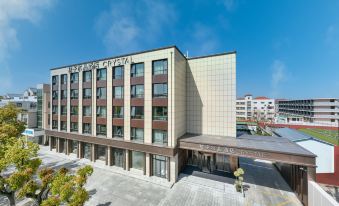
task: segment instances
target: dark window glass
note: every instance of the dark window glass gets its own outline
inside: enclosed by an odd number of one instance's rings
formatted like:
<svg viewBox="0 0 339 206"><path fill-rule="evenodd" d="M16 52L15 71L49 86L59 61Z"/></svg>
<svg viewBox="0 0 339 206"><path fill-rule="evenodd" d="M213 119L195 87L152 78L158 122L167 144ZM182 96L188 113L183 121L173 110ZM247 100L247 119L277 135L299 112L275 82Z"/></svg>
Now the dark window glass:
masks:
<svg viewBox="0 0 339 206"><path fill-rule="evenodd" d="M153 120L167 120L167 107L153 107Z"/></svg>
<svg viewBox="0 0 339 206"><path fill-rule="evenodd" d="M142 128L133 128L132 126L131 131L131 139L136 141L140 141L143 142L144 140L144 129Z"/></svg>
<svg viewBox="0 0 339 206"><path fill-rule="evenodd" d="M76 73L71 73L71 75L70 79L71 83L78 83L79 81L79 73L78 72Z"/></svg>
<svg viewBox="0 0 339 206"><path fill-rule="evenodd" d="M131 67L131 77L139 77L144 76L144 63L138 63L136 64L132 64Z"/></svg>
<svg viewBox="0 0 339 206"><path fill-rule="evenodd" d="M52 108L52 114L58 114L58 106L53 105Z"/></svg>
<svg viewBox="0 0 339 206"><path fill-rule="evenodd" d="M97 106L97 112L96 110L97 114L96 113L97 117L106 117L106 106Z"/></svg>
<svg viewBox="0 0 339 206"><path fill-rule="evenodd" d="M61 90L61 99L67 99L67 90Z"/></svg>
<svg viewBox="0 0 339 206"><path fill-rule="evenodd" d="M152 138L152 142L155 144L163 145L167 145L168 141L167 135L167 131L163 130L153 130Z"/></svg>
<svg viewBox="0 0 339 206"><path fill-rule="evenodd" d="M124 114L124 108L121 106L114 106L113 109L113 118L123 118Z"/></svg>
<svg viewBox="0 0 339 206"><path fill-rule="evenodd" d="M112 155L113 165L116 166L124 168L125 160L124 162L125 158L124 156L126 155L123 153L125 153L123 149L116 148L112 148Z"/></svg>
<svg viewBox="0 0 339 206"><path fill-rule="evenodd" d="M144 96L144 85L132 85L131 88L131 97L134 98L143 98Z"/></svg>
<svg viewBox="0 0 339 206"><path fill-rule="evenodd" d="M62 121L60 122L61 130L66 131L67 129L67 122L66 121Z"/></svg>
<svg viewBox="0 0 339 206"><path fill-rule="evenodd" d="M105 161L106 161L106 154L107 146L100 145L96 145L97 149L96 159L98 160Z"/></svg>
<svg viewBox="0 0 339 206"><path fill-rule="evenodd" d="M67 84L67 74L63 74L62 76L61 74L61 84Z"/></svg>
<svg viewBox="0 0 339 206"><path fill-rule="evenodd" d="M113 126L113 137L118 137L120 138L124 136L124 127L122 126Z"/></svg>
<svg viewBox="0 0 339 206"><path fill-rule="evenodd" d="M123 87L119 86L115 87L113 89L113 97L116 99L123 99Z"/></svg>
<svg viewBox="0 0 339 206"><path fill-rule="evenodd" d="M58 121L56 120L52 120L52 129L58 129Z"/></svg>
<svg viewBox="0 0 339 206"><path fill-rule="evenodd" d="M106 125L97 124L96 131L97 129L96 134L99 135L106 136Z"/></svg>
<svg viewBox="0 0 339 206"><path fill-rule="evenodd" d="M91 116L92 111L91 110L91 106L83 106L83 116Z"/></svg>
<svg viewBox="0 0 339 206"><path fill-rule="evenodd" d="M70 148L70 153L77 154L78 152L78 141L72 140L70 140L70 145L71 143Z"/></svg>
<svg viewBox="0 0 339 206"><path fill-rule="evenodd" d="M162 97L167 98L168 94L168 90L167 83L163 83L159 84L153 84L153 97L160 98L158 97Z"/></svg>
<svg viewBox="0 0 339 206"><path fill-rule="evenodd" d="M83 98L86 99L91 99L92 95L92 90L90 88L87 88L83 89Z"/></svg>
<svg viewBox="0 0 339 206"><path fill-rule="evenodd" d="M124 73L123 75L124 69L124 67L122 66L116 66L115 68L114 66L113 73L113 79L123 79Z"/></svg>
<svg viewBox="0 0 339 206"><path fill-rule="evenodd" d="M153 61L153 66L152 64L153 70L153 75L166 74L167 74L167 70L168 66L167 59L163 59L165 60L161 60Z"/></svg>
<svg viewBox="0 0 339 206"><path fill-rule="evenodd" d="M67 106L63 105L61 107L61 115L67 115Z"/></svg>
<svg viewBox="0 0 339 206"><path fill-rule="evenodd" d="M97 88L97 93L96 96L97 94L97 99L106 99L106 88L102 87L104 88Z"/></svg>
<svg viewBox="0 0 339 206"><path fill-rule="evenodd" d="M57 100L58 98L58 91L53 91L52 94L52 98L53 100Z"/></svg>
<svg viewBox="0 0 339 206"><path fill-rule="evenodd" d="M78 115L78 106L71 106L70 108L71 112L70 110L71 114L72 115Z"/></svg>
<svg viewBox="0 0 339 206"><path fill-rule="evenodd" d="M144 117L144 107L140 106L132 106L131 109L131 118L134 119L143 119Z"/></svg>
<svg viewBox="0 0 339 206"><path fill-rule="evenodd" d="M158 177L165 178L167 177L167 158L164 156L156 155L152 155L152 173L153 175Z"/></svg>
<svg viewBox="0 0 339 206"><path fill-rule="evenodd" d="M86 134L91 134L91 124L89 123L83 123L83 133Z"/></svg>
<svg viewBox="0 0 339 206"><path fill-rule="evenodd" d="M131 167L135 169L142 170L144 170L145 166L145 154L144 152L132 151L131 154Z"/></svg>
<svg viewBox="0 0 339 206"><path fill-rule="evenodd" d="M71 99L78 99L78 93L79 93L78 89L71 89L70 91Z"/></svg>
<svg viewBox="0 0 339 206"><path fill-rule="evenodd" d="M58 76L52 76L52 85L57 85L58 81Z"/></svg>
<svg viewBox="0 0 339 206"><path fill-rule="evenodd" d="M83 74L83 82L91 82L92 78L92 71L84 71Z"/></svg>
<svg viewBox="0 0 339 206"><path fill-rule="evenodd" d="M70 125L70 131L73 132L78 132L78 123L76 122L71 122Z"/></svg>
<svg viewBox="0 0 339 206"><path fill-rule="evenodd" d="M97 81L102 80L106 80L107 78L107 70L104 68L100 69L97 69Z"/></svg>

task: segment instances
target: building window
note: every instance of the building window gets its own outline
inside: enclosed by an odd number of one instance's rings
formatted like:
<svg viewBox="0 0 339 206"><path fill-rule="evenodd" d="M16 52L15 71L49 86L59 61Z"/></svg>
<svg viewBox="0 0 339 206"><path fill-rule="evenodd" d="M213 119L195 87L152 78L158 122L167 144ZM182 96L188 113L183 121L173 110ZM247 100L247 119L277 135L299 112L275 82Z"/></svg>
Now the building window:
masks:
<svg viewBox="0 0 339 206"><path fill-rule="evenodd" d="M52 129L58 129L58 121L56 120L52 120Z"/></svg>
<svg viewBox="0 0 339 206"><path fill-rule="evenodd" d="M52 109L52 114L58 114L58 106L54 106L53 104Z"/></svg>
<svg viewBox="0 0 339 206"><path fill-rule="evenodd" d="M91 124L89 123L83 123L83 133L86 134L91 134Z"/></svg>
<svg viewBox="0 0 339 206"><path fill-rule="evenodd" d="M106 106L97 106L97 110L96 113L97 117L106 117Z"/></svg>
<svg viewBox="0 0 339 206"><path fill-rule="evenodd" d="M61 83L62 85L67 84L67 74L62 74L61 77Z"/></svg>
<svg viewBox="0 0 339 206"><path fill-rule="evenodd" d="M58 76L52 76L52 85L57 85L58 81L56 80L58 80Z"/></svg>
<svg viewBox="0 0 339 206"><path fill-rule="evenodd" d="M115 68L114 66L113 73L113 79L123 79L124 73L123 75L124 71L124 67L122 66L116 66Z"/></svg>
<svg viewBox="0 0 339 206"><path fill-rule="evenodd" d="M70 141L70 153L77 154L78 152L78 141L74 140L70 140L69 143Z"/></svg>
<svg viewBox="0 0 339 206"><path fill-rule="evenodd" d="M96 145L97 149L96 147L97 151L96 158L97 160L106 161L106 154L107 146L100 145Z"/></svg>
<svg viewBox="0 0 339 206"><path fill-rule="evenodd" d="M91 110L91 106L83 106L83 116L91 116L92 111Z"/></svg>
<svg viewBox="0 0 339 206"><path fill-rule="evenodd" d="M144 76L144 63L138 63L136 64L132 64L131 67L131 77L139 77Z"/></svg>
<svg viewBox="0 0 339 206"><path fill-rule="evenodd" d="M153 97L160 98L158 97L162 97L167 98L168 94L168 88L167 83L162 83L158 84L153 84Z"/></svg>
<svg viewBox="0 0 339 206"><path fill-rule="evenodd" d="M102 88L97 88L97 93L96 96L97 94L97 99L106 99L106 88L104 87Z"/></svg>
<svg viewBox="0 0 339 206"><path fill-rule="evenodd" d="M86 99L91 99L92 95L92 90L90 88L87 88L83 89L83 98Z"/></svg>
<svg viewBox="0 0 339 206"><path fill-rule="evenodd" d="M114 106L113 109L113 118L123 118L124 114L124 107L120 106Z"/></svg>
<svg viewBox="0 0 339 206"><path fill-rule="evenodd" d="M70 125L70 131L73 132L78 132L78 122L71 122Z"/></svg>
<svg viewBox="0 0 339 206"><path fill-rule="evenodd" d="M78 106L72 106L71 105L70 110L71 115L78 115Z"/></svg>
<svg viewBox="0 0 339 206"><path fill-rule="evenodd" d="M98 124L97 124L96 128L97 132L96 130L96 135L99 135L106 136L106 125Z"/></svg>
<svg viewBox="0 0 339 206"><path fill-rule="evenodd" d="M107 76L107 70L104 68L100 69L97 69L97 81L104 80L108 79L106 78Z"/></svg>
<svg viewBox="0 0 339 206"><path fill-rule="evenodd" d="M125 160L124 150L122 149L116 148L112 148L112 155L113 165L118 167L122 167L123 169Z"/></svg>
<svg viewBox="0 0 339 206"><path fill-rule="evenodd" d="M124 136L124 127L122 126L113 126L113 137L118 137L120 138Z"/></svg>
<svg viewBox="0 0 339 206"><path fill-rule="evenodd" d="M116 99L123 99L123 87L119 86L115 87L113 89L113 97Z"/></svg>
<svg viewBox="0 0 339 206"><path fill-rule="evenodd" d="M92 144L88 143L82 143L83 145L83 157L90 160L93 158L91 158L92 156Z"/></svg>
<svg viewBox="0 0 339 206"><path fill-rule="evenodd" d="M83 74L83 82L91 82L92 78L92 71L84 71Z"/></svg>
<svg viewBox="0 0 339 206"><path fill-rule="evenodd" d="M144 117L144 107L140 106L132 106L131 109L131 118L134 119L143 119Z"/></svg>
<svg viewBox="0 0 339 206"><path fill-rule="evenodd" d="M144 140L144 129L142 128L133 128L132 126L131 131L131 139L137 141L143 142Z"/></svg>
<svg viewBox="0 0 339 206"><path fill-rule="evenodd" d="M153 75L166 74L167 74L167 72L168 64L167 59L163 59L165 60L161 60L153 61L153 66L152 64L153 70L152 68L153 72Z"/></svg>
<svg viewBox="0 0 339 206"><path fill-rule="evenodd" d="M70 79L71 83L78 83L79 81L79 73L78 72L76 73L71 73Z"/></svg>
<svg viewBox="0 0 339 206"><path fill-rule="evenodd" d="M53 91L52 94L52 98L53 100L57 100L58 98L58 91Z"/></svg>
<svg viewBox="0 0 339 206"><path fill-rule="evenodd" d="M144 96L144 85L132 85L131 88L131 98L143 98Z"/></svg>
<svg viewBox="0 0 339 206"><path fill-rule="evenodd" d="M168 142L167 131L163 130L153 130L152 139L153 144L166 145L167 145Z"/></svg>
<svg viewBox="0 0 339 206"><path fill-rule="evenodd" d="M131 152L131 157L132 161L131 162L131 166L133 169L144 170L145 166L145 154L144 152L132 151Z"/></svg>
<svg viewBox="0 0 339 206"><path fill-rule="evenodd" d="M162 178L166 178L167 176L167 158L164 156L156 155L152 155L152 172L153 176L161 177Z"/></svg>
<svg viewBox="0 0 339 206"><path fill-rule="evenodd" d="M61 90L61 99L67 99L67 90Z"/></svg>
<svg viewBox="0 0 339 206"><path fill-rule="evenodd" d="M61 108L61 115L67 115L67 106L66 105L62 105Z"/></svg>
<svg viewBox="0 0 339 206"><path fill-rule="evenodd" d="M167 107L153 107L153 120L165 120L163 121L167 120Z"/></svg>
<svg viewBox="0 0 339 206"><path fill-rule="evenodd" d="M78 92L79 94L78 89L71 89L70 92L70 98L73 99L78 99Z"/></svg>
<svg viewBox="0 0 339 206"><path fill-rule="evenodd" d="M67 129L67 122L66 121L62 121L60 122L61 130L66 131Z"/></svg>

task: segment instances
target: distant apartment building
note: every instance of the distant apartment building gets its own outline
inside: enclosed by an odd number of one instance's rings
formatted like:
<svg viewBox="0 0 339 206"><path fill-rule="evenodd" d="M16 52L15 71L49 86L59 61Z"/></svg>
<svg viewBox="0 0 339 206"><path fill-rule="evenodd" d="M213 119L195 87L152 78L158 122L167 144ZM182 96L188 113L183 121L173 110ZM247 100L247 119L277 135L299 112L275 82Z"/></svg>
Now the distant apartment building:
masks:
<svg viewBox="0 0 339 206"><path fill-rule="evenodd" d="M277 111L278 115L276 121L278 123L304 124L309 124L329 126L335 126L338 124L339 116L339 99L333 98L319 98L315 99L311 99L289 100L278 100L276 104L277 104Z"/></svg>
<svg viewBox="0 0 339 206"><path fill-rule="evenodd" d="M253 98L252 94L248 94L243 97L236 100L236 116L238 120L255 120L266 121L270 121L274 120L275 112L275 103L274 99L272 99L265 97L261 96Z"/></svg>

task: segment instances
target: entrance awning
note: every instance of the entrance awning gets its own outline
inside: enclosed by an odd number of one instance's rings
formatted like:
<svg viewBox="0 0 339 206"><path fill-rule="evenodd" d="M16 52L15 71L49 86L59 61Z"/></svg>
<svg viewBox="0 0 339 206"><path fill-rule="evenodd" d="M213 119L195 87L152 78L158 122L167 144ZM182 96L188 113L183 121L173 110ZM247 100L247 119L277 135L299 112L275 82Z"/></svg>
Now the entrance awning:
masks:
<svg viewBox="0 0 339 206"><path fill-rule="evenodd" d="M260 159L297 165L312 167L316 167L316 155L305 149L293 142L285 138L269 136L243 135L237 138L224 136L201 135L191 134L186 134L179 139L179 148L182 149L199 150L197 151L211 152L235 156L244 157L255 159Z"/></svg>

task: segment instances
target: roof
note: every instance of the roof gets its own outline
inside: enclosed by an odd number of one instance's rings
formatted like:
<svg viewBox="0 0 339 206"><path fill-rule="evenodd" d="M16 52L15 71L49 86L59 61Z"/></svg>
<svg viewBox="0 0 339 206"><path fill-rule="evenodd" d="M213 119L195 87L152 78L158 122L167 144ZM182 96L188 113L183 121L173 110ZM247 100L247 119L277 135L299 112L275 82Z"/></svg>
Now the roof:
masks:
<svg viewBox="0 0 339 206"><path fill-rule="evenodd" d="M271 136L267 136L249 135L245 134L237 138L224 136L204 135L191 134L187 134L180 138L180 142L186 142L200 144L207 144L221 146L237 147L237 148L258 150L270 152L274 152L278 153L299 155L313 157L317 156L295 143L286 138L283 138Z"/></svg>
<svg viewBox="0 0 339 206"><path fill-rule="evenodd" d="M259 96L254 99L259 100L265 100L270 99L264 96Z"/></svg>
<svg viewBox="0 0 339 206"><path fill-rule="evenodd" d="M74 64L66 65L49 69L52 70L61 69L67 67L84 64L96 61L102 61L110 59L123 57L133 55L150 52L167 49L171 48L175 48L183 57L189 60L208 57L214 56L218 56L228 54L236 53L236 51L227 52L214 54L210 55L199 56L187 58L178 48L176 45L171 45L173 46L167 46L154 49L139 51L140 52L135 52L119 55L109 57L82 62Z"/></svg>

